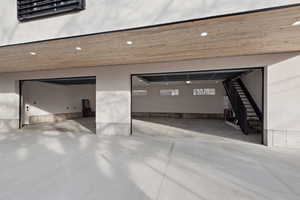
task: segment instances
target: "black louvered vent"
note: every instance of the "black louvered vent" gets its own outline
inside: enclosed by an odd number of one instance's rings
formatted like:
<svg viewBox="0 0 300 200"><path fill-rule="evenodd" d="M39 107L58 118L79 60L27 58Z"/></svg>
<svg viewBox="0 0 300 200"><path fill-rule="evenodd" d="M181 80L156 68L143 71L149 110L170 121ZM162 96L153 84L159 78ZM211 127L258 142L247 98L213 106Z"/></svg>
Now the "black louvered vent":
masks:
<svg viewBox="0 0 300 200"><path fill-rule="evenodd" d="M26 21L38 18L45 17L53 15L62 14L68 12L77 11L85 9L85 0L17 0L18 18L19 21Z"/></svg>

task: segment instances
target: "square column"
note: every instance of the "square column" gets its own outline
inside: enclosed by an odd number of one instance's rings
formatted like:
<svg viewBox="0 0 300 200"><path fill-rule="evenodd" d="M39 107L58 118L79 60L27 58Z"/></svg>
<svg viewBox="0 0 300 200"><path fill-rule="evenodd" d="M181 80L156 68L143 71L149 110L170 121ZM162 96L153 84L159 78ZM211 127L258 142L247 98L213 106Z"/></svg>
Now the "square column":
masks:
<svg viewBox="0 0 300 200"><path fill-rule="evenodd" d="M97 74L96 93L96 123L97 135L122 135L129 136L131 131L131 84L130 75L127 71L108 70L106 71L102 71Z"/></svg>

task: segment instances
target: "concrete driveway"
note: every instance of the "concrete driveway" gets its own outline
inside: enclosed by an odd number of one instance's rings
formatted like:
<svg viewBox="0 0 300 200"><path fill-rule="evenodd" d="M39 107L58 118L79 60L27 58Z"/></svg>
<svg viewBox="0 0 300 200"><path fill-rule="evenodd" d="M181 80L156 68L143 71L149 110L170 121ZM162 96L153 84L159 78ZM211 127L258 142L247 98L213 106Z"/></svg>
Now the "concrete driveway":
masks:
<svg viewBox="0 0 300 200"><path fill-rule="evenodd" d="M0 200L30 200L34 199L53 200L97 200L101 199L110 200L188 200L196 199L205 200L242 200L246 199L295 200L300 199L300 150L292 149L270 149L260 145L227 138L214 137L196 138L174 138L146 136L118 137L99 137L87 131L70 131L62 129L48 129L39 130L29 129L18 132L0 135Z"/></svg>

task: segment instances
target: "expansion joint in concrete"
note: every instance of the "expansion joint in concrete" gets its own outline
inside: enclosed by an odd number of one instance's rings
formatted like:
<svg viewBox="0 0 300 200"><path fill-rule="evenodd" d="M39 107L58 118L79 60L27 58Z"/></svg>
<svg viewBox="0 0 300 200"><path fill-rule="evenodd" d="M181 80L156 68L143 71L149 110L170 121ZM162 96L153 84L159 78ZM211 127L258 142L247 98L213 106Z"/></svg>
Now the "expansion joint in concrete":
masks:
<svg viewBox="0 0 300 200"><path fill-rule="evenodd" d="M170 163L172 158L173 150L174 152L175 142L172 142L168 153L168 158L165 169L162 175L163 175L160 185L158 189L158 193L157 194L156 200L160 200L159 199L161 193L162 187L165 181L167 175L166 174Z"/></svg>

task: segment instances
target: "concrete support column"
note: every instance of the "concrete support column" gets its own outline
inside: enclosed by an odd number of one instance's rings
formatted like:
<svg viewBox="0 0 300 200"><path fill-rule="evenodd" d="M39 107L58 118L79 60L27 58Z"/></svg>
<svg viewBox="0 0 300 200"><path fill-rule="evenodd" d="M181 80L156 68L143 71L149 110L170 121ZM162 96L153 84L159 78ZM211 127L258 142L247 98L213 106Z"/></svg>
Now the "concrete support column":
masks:
<svg viewBox="0 0 300 200"><path fill-rule="evenodd" d="M265 138L265 144L269 146L284 147L300 147L300 75L300 56L296 56L291 58L290 58L274 64L267 67L265 71L266 75L267 86L266 87L267 93L265 96L265 132L264 130Z"/></svg>
<svg viewBox="0 0 300 200"><path fill-rule="evenodd" d="M131 127L131 85L130 76L129 72L123 71L119 68L110 68L112 69L102 71L97 73L96 94L96 113L97 135L130 135Z"/></svg>
<svg viewBox="0 0 300 200"><path fill-rule="evenodd" d="M13 130L18 129L19 125L19 94L18 81L13 80L9 79L2 75L0 75L0 132L9 132Z"/></svg>

